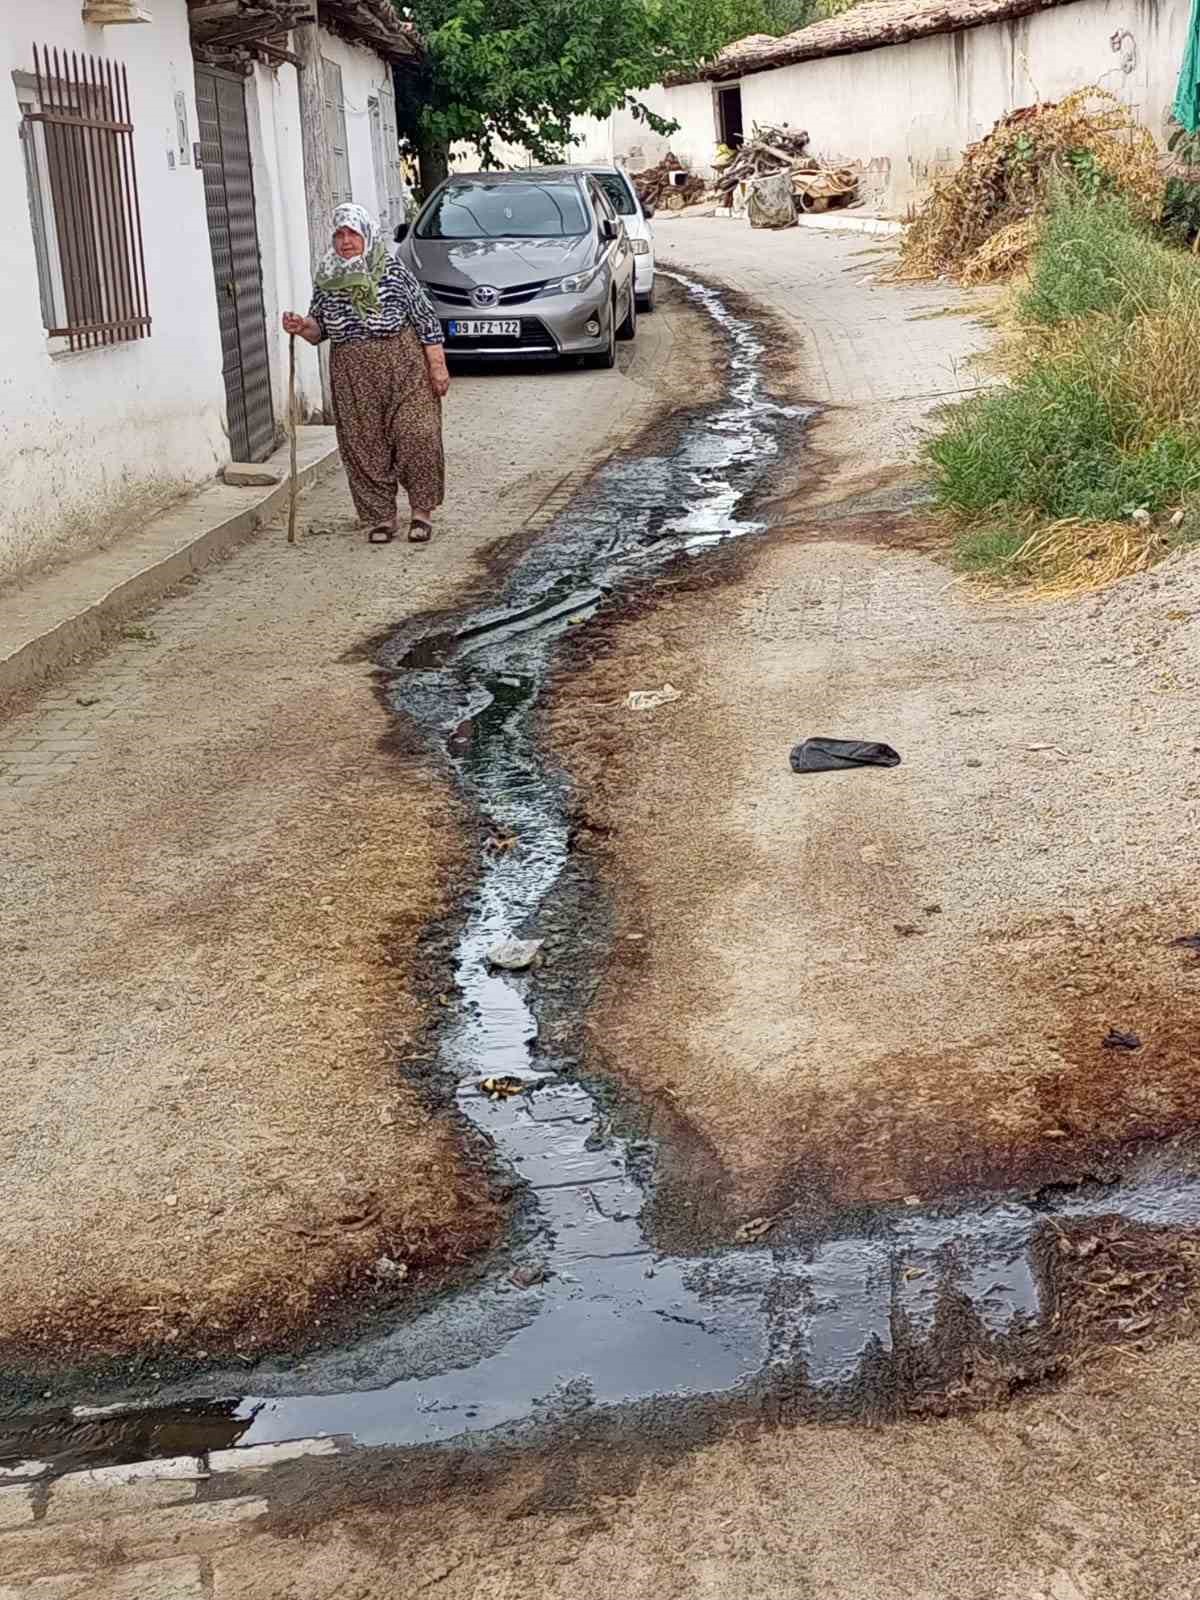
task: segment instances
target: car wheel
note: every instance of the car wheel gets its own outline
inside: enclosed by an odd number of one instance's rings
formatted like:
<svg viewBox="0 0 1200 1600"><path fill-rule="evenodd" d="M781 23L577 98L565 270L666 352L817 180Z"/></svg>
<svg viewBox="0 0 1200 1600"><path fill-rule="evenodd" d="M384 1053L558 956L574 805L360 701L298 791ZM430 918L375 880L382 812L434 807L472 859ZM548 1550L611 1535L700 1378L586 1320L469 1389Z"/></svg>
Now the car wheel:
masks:
<svg viewBox="0 0 1200 1600"><path fill-rule="evenodd" d="M614 301L610 311L607 328L607 342L605 348L600 352L587 358L590 366L602 369L612 369L616 364L616 306Z"/></svg>
<svg viewBox="0 0 1200 1600"><path fill-rule="evenodd" d="M626 314L617 331L617 337L624 341L632 341L636 336L637 328L638 306L637 298L631 277Z"/></svg>
<svg viewBox="0 0 1200 1600"><path fill-rule="evenodd" d="M649 292L639 298L639 308L642 313L648 314L653 312L655 308L655 289L653 281Z"/></svg>

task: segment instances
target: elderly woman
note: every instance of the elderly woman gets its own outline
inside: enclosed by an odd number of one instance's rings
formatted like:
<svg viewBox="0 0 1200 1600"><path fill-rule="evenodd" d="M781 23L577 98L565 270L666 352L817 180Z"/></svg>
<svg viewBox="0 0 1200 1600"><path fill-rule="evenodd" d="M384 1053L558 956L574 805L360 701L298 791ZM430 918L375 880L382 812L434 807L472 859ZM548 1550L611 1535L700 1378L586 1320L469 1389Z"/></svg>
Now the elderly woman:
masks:
<svg viewBox="0 0 1200 1600"><path fill-rule="evenodd" d="M337 437L355 508L373 544L389 543L395 536L398 485L407 492L411 513L408 541L422 544L431 538L434 512L442 502L445 487L440 404L449 387L441 327L433 307L416 279L390 252L374 220L358 205L338 205L333 214L333 246L318 270L308 317L288 312L282 319L284 329L316 345L328 338L332 344L330 372Z"/></svg>

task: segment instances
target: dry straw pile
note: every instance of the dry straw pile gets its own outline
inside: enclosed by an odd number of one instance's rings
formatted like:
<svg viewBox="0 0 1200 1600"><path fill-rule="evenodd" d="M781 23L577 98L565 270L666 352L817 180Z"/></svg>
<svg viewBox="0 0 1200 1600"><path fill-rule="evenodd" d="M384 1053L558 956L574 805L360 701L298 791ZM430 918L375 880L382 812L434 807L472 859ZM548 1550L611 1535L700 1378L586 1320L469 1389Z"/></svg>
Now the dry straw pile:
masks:
<svg viewBox="0 0 1200 1600"><path fill-rule="evenodd" d="M968 284L998 280L1027 265L1055 181L1070 176L1114 187L1144 221L1156 221L1162 209L1164 184L1155 144L1149 132L1138 126L1129 110L1107 91L1091 86L1056 102L1019 109L1001 120L988 136L968 148L957 171L939 181L904 238L896 278L911 280L950 275Z"/></svg>

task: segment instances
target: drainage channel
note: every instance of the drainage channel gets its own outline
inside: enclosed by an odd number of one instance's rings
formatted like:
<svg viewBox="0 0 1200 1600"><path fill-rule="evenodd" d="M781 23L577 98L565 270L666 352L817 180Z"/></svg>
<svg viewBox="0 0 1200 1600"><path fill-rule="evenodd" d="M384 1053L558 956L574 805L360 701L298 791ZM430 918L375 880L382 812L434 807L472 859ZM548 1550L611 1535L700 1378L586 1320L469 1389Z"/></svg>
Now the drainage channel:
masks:
<svg viewBox="0 0 1200 1600"><path fill-rule="evenodd" d="M728 343L727 399L687 425L670 452L614 461L513 568L501 600L440 634L411 627L390 646L394 703L448 749L466 796L505 848L488 852L457 949L458 1013L441 1038L441 1063L458 1084L457 1104L529 1188L533 1220L517 1253L525 1286L516 1290L507 1271L450 1295L402 1326L288 1370L258 1367L252 1397L219 1372L141 1408L77 1411L67 1420L8 1427L0 1438L0 1463L29 1457L96 1460L208 1447L205 1440L252 1445L326 1433L364 1444L423 1445L517 1432L577 1411L649 1400L763 1394L775 1383L799 1384L827 1410L862 1402L865 1384L897 1386L897 1369L933 1371L948 1307L978 1342L1009 1350L1044 1327L1053 1308L1037 1262L1047 1219L1114 1215L1151 1224L1200 1224L1200 1179L1147 1168L1121 1185L1062 1191L1039 1205L1003 1199L962 1208L881 1212L856 1232L798 1246L747 1248L686 1259L657 1253L643 1230L644 1165L627 1141L609 1134L604 1109L539 1033L532 1003L538 975L495 972L487 952L512 937L530 937L568 858L567 796L538 749L533 722L556 642L575 620L671 560L762 529L738 512L784 448L798 443L806 414L772 402L760 376L761 345L750 323L731 314L718 292L681 278L692 303L716 323ZM480 1088L483 1078L515 1079L522 1092L494 1100Z"/></svg>

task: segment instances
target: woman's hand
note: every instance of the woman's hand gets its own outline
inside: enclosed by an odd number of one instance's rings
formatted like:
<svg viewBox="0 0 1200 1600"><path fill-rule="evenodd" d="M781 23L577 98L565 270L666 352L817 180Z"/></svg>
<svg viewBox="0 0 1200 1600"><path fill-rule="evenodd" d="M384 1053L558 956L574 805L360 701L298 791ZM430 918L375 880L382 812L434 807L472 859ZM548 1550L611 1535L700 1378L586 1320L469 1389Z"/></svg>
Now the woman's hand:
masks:
<svg viewBox="0 0 1200 1600"><path fill-rule="evenodd" d="M315 319L292 312L285 312L282 317L282 324L284 331L291 335L300 336L313 345L320 343L321 336L320 329Z"/></svg>
<svg viewBox="0 0 1200 1600"><path fill-rule="evenodd" d="M431 385L435 394L439 399L445 397L450 387L450 379L443 347L439 345L425 345L425 354Z"/></svg>

